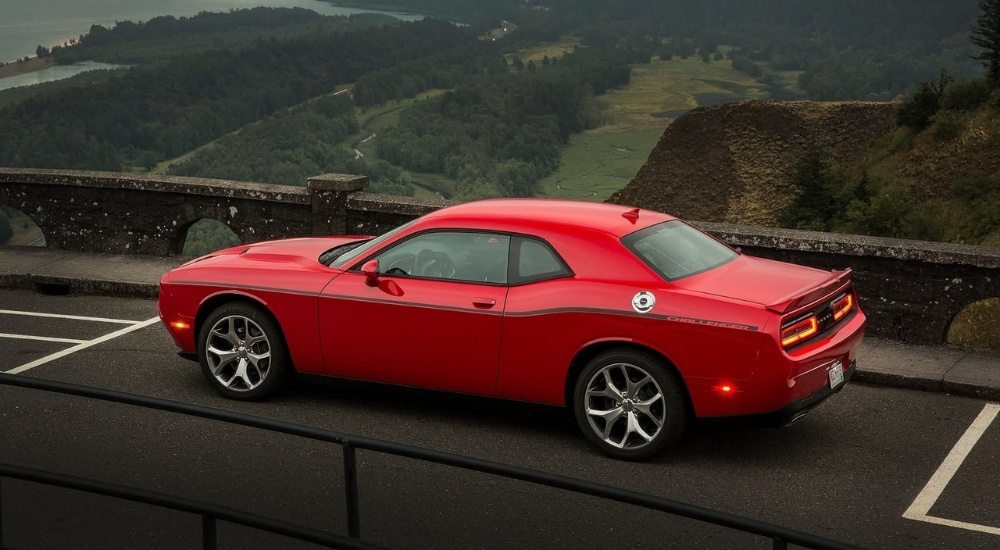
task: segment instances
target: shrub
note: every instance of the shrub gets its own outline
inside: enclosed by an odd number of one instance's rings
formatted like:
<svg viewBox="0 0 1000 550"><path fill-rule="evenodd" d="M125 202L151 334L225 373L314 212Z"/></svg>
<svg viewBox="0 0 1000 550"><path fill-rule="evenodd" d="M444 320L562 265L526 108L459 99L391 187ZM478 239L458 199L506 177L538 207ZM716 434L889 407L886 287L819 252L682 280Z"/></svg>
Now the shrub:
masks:
<svg viewBox="0 0 1000 550"><path fill-rule="evenodd" d="M959 113L949 110L941 110L930 118L935 124L933 131L935 137L946 140L956 138L960 133L964 123L963 117Z"/></svg>
<svg viewBox="0 0 1000 550"><path fill-rule="evenodd" d="M941 97L944 90L953 80L943 69L938 78L937 82L923 81L908 99L901 103L897 111L897 124L901 126L909 126L919 131L924 129L931 123L931 117L937 113L941 105Z"/></svg>
<svg viewBox="0 0 1000 550"><path fill-rule="evenodd" d="M907 189L901 186L890 186L880 192L874 194L866 200L856 200L851 202L846 212L847 224L846 229L851 233L890 237L906 237L906 220L912 210L913 198Z"/></svg>
<svg viewBox="0 0 1000 550"><path fill-rule="evenodd" d="M943 91L940 98L940 109L955 111L972 111L988 101L992 90L988 80L982 79L964 80L950 82Z"/></svg>
<svg viewBox="0 0 1000 550"><path fill-rule="evenodd" d="M932 84L923 81L919 88L897 108L897 124L914 128L919 131L925 129L930 123L930 119L938 112L940 99L938 92L934 89Z"/></svg>
<svg viewBox="0 0 1000 550"><path fill-rule="evenodd" d="M974 173L955 182L951 188L961 205L964 215L959 226L959 242L978 242L987 236L1000 229L1000 177L995 176L989 177L980 173Z"/></svg>

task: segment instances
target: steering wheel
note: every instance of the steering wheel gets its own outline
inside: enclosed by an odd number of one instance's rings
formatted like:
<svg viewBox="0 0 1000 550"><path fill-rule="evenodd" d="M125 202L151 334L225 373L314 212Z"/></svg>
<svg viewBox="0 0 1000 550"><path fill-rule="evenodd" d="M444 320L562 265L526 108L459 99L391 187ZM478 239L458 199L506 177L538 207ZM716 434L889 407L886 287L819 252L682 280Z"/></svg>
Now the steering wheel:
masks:
<svg viewBox="0 0 1000 550"><path fill-rule="evenodd" d="M397 267L392 267L384 272L387 274L394 274L409 275L406 271L401 268Z"/></svg>
<svg viewBox="0 0 1000 550"><path fill-rule="evenodd" d="M442 252L435 252L428 249L424 249L418 254L414 272L420 276L432 278L451 278L456 272L455 266L448 256Z"/></svg>
<svg viewBox="0 0 1000 550"><path fill-rule="evenodd" d="M449 278L456 274L456 270L454 264L446 254L442 253L437 253L431 263L426 268L424 274L425 276L435 278Z"/></svg>

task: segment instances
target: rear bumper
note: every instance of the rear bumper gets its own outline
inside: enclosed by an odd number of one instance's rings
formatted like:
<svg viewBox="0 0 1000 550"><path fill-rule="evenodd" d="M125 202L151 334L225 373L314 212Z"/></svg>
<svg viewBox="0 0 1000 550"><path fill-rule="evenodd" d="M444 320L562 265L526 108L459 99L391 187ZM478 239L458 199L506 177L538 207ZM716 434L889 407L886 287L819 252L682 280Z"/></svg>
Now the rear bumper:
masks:
<svg viewBox="0 0 1000 550"><path fill-rule="evenodd" d="M828 384L819 388L806 398L792 402L777 411L761 416L769 417L773 425L780 426L790 424L801 418L814 407L843 389L850 381L856 370L856 359L844 369L844 381L835 388L831 388Z"/></svg>
<svg viewBox="0 0 1000 550"><path fill-rule="evenodd" d="M799 420L815 407L841 390L849 384L856 370L856 359L844 369L844 381L832 389L828 384L818 388L805 398L793 401L778 410L766 413L727 417L721 417L706 419L702 422L709 424L717 424L724 427L747 428L761 428L786 426Z"/></svg>

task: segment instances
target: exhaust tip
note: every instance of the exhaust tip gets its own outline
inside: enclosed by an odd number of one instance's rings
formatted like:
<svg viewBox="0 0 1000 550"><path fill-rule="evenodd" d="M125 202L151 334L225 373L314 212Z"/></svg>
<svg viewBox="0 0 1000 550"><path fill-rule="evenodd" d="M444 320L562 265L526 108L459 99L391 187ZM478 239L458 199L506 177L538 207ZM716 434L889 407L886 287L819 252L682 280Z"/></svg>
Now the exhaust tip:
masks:
<svg viewBox="0 0 1000 550"><path fill-rule="evenodd" d="M806 412L800 412L791 418L785 425L787 427L792 425L796 423L802 419L806 416Z"/></svg>

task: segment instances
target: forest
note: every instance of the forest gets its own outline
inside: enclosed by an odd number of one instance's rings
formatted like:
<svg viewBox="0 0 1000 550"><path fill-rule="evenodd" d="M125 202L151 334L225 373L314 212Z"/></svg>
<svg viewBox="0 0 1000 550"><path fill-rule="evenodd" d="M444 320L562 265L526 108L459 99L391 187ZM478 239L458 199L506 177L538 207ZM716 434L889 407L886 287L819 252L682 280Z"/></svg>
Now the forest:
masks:
<svg viewBox="0 0 1000 550"><path fill-rule="evenodd" d="M128 166L151 166L160 161L181 155L248 124L336 89L337 84L352 82L370 70L389 66L476 39L467 30L439 20L431 20L391 26L374 33L370 29L286 40L270 39L240 50L210 50L137 67L83 89L68 89L28 99L0 111L0 165L71 169L120 170Z"/></svg>
<svg viewBox="0 0 1000 550"><path fill-rule="evenodd" d="M969 27L979 13L978 0L901 0L881 3L865 0L577 0L551 0L527 3L520 0L499 0L471 3L461 0L353 0L344 4L408 10L419 13L440 13L477 22L479 12L518 23L519 33L547 39L574 31L592 42L639 36L659 42L673 38L690 40L697 44L726 44L736 49L735 61L752 71L753 63L765 63L776 69L801 71L798 84L810 100L889 100L906 93L920 81L932 79L944 66L957 77L972 76L976 68L968 38Z"/></svg>
<svg viewBox="0 0 1000 550"><path fill-rule="evenodd" d="M300 8L283 9L259 7L225 13L205 12L189 17L159 16L144 22L120 21L111 29L98 25L92 25L88 33L81 36L71 45L54 47L50 49L40 46L35 50L38 55L55 59L57 63L67 64L85 60L98 59L108 63L125 64L146 63L213 49L237 49L250 46L256 41L273 39L289 39L309 35L333 34L340 32L380 26L397 21L392 16L373 14L361 14L349 17L324 17L313 11Z"/></svg>
<svg viewBox="0 0 1000 550"><path fill-rule="evenodd" d="M359 129L350 98L345 94L321 97L288 111L279 113L262 122L248 126L236 134L226 136L191 158L173 165L170 174L248 181L266 182L288 185L304 185L308 178L319 174L332 173L366 174L370 177L370 192L403 195L413 195L412 185L402 170L383 160L370 163L342 144L347 137Z"/></svg>
<svg viewBox="0 0 1000 550"><path fill-rule="evenodd" d="M631 52L619 50L585 49L567 55L538 69L528 66L511 73L485 74L462 83L440 97L420 102L404 113L394 130L378 142L378 155L392 163L414 171L443 173L457 181L455 198L464 199L493 196L534 196L538 180L558 168L561 147L571 135L599 125L601 114L594 98L611 88L629 84Z"/></svg>

